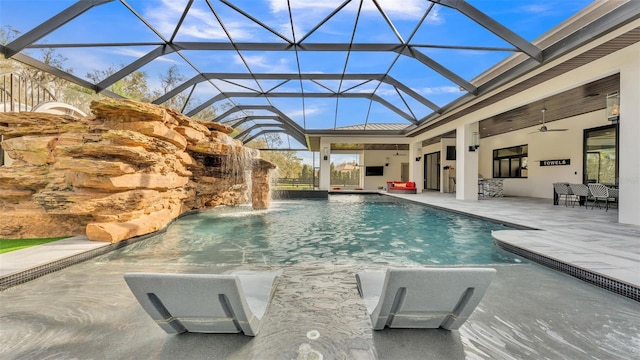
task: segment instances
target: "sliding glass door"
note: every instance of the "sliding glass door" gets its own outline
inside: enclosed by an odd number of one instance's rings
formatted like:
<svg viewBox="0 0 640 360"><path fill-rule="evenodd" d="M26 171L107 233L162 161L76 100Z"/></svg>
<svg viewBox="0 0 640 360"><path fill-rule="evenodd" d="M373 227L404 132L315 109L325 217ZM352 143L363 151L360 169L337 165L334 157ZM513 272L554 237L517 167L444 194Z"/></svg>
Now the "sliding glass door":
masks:
<svg viewBox="0 0 640 360"><path fill-rule="evenodd" d="M426 154L424 164L424 188L428 190L440 190L440 152L433 152L435 153Z"/></svg>
<svg viewBox="0 0 640 360"><path fill-rule="evenodd" d="M618 185L618 125L610 125L608 126L584 130L584 183L600 183L608 185Z"/></svg>

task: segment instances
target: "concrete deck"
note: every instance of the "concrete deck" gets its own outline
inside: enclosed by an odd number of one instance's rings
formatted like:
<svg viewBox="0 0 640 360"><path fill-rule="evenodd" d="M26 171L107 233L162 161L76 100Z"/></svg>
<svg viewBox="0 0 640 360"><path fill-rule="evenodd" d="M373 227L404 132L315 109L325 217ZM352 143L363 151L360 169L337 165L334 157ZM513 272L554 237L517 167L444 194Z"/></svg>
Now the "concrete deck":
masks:
<svg viewBox="0 0 640 360"><path fill-rule="evenodd" d="M497 275L479 306L459 331L401 329L372 331L361 300L357 294L354 273L363 269L378 268L384 264L335 264L321 261L285 267L242 264L183 264L164 261L163 251L176 252L170 245L142 241L0 292L0 358L12 359L35 358L138 358L171 359L181 358L238 359L521 359L529 358L570 359L624 359L640 357L640 309L638 302L533 263L496 265ZM472 202L456 201L452 194L425 193L413 195L398 194L394 196L541 230L520 230L499 232L496 236L554 257L564 257L577 264L636 284L640 273L640 259L638 255L639 227L616 224L617 211L553 206L549 200L513 198L489 199ZM143 311L123 281L123 273L141 271L223 273L234 270L282 270L258 336L193 334L167 335ZM63 249L53 251L50 259L43 245L17 255L0 257L0 268L14 271L61 258ZM69 256L87 251L74 240L57 244L61 248L68 246ZM144 257L134 256L137 247L149 249ZM87 246L104 247L102 243L88 243Z"/></svg>

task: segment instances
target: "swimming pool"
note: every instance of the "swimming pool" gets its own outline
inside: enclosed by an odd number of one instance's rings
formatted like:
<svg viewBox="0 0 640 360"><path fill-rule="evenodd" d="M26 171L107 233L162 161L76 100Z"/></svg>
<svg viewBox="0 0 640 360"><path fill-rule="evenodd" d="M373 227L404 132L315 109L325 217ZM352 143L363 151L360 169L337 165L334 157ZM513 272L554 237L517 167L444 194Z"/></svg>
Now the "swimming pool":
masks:
<svg viewBox="0 0 640 360"><path fill-rule="evenodd" d="M328 200L297 200L273 202L269 210L255 211L248 207L221 208L183 217L174 222L166 231L123 253L137 258L164 254L165 261L195 264L244 264L287 265L323 261L345 263L445 265L519 263L522 259L495 246L491 234L491 230L506 230L507 226L390 197L377 195L341 195L330 195Z"/></svg>
<svg viewBox="0 0 640 360"><path fill-rule="evenodd" d="M489 256L497 273L480 305L459 331L398 329L374 333L357 289L354 275L358 270L378 270L388 264L367 262L372 259L390 264L402 261L413 264L402 251L388 251L392 255L343 256L312 260L299 256L298 264L282 265L277 262L292 256L283 243L293 243L312 230L310 226L323 221L330 225L328 219L339 218L338 225L349 224L357 239L368 236L383 240L382 234L353 225L351 220L370 216L348 210L362 200L376 202L369 211L389 216L391 211L413 219L405 223L397 216L393 221L403 224L397 232L405 243L411 236L407 225L425 220L418 213L432 211L429 207L375 195L366 195L362 198L336 194L327 201L297 201L277 202L271 210L258 212L245 208L220 209L179 219L166 231L108 253L0 292L0 358L15 359L38 358L74 359L79 358L135 358L288 359L303 358L309 349L319 352L327 359L627 359L640 356L640 313L636 302L532 262L498 263L499 257ZM184 336L167 335L141 308L123 279L126 272L224 273L247 270L254 271L282 270L258 336L191 334ZM286 241L272 233L284 223L300 232ZM475 218L458 218L451 213L440 214L451 219L451 224L472 224ZM305 208L319 205L323 212L300 220ZM254 248L248 248L249 236L263 240ZM210 228L223 229L227 223L234 225L220 233L212 233ZM306 335L313 330L321 335L315 341ZM328 242L334 237L324 234L317 237ZM309 255L315 251L304 247L300 253ZM491 222L488 227L505 228ZM299 222L284 221L289 216ZM272 230L258 233L260 227ZM478 262L466 258L457 261ZM240 231L246 239L235 236ZM490 244L489 238L480 242Z"/></svg>

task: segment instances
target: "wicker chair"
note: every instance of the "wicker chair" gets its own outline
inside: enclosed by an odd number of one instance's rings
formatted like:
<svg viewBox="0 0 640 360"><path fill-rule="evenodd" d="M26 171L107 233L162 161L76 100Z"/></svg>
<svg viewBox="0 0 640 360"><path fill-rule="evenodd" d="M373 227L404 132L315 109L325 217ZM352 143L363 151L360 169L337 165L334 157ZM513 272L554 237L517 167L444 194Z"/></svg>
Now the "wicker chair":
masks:
<svg viewBox="0 0 640 360"><path fill-rule="evenodd" d="M602 184L598 183L589 183L588 186L594 200L592 207L592 210L596 204L600 209L599 201L604 199L605 203L606 211L608 211L609 206L609 202L608 200L610 196L608 187Z"/></svg>
<svg viewBox="0 0 640 360"><path fill-rule="evenodd" d="M583 184L569 184L569 188L570 188L574 196L572 203L572 207L574 207L576 202L578 202L580 199L584 199L585 205L585 210L587 207L588 202L591 198L592 199L590 191L587 185Z"/></svg>
<svg viewBox="0 0 640 360"><path fill-rule="evenodd" d="M609 201L615 203L617 208L619 201L619 189L617 188L610 188L608 189L609 193Z"/></svg>
<svg viewBox="0 0 640 360"><path fill-rule="evenodd" d="M563 196L564 196L565 202L565 206L567 206L570 197L573 198L573 193L571 189L567 183L554 183L553 185L555 193L556 193L558 197L558 201L560 201L562 197Z"/></svg>

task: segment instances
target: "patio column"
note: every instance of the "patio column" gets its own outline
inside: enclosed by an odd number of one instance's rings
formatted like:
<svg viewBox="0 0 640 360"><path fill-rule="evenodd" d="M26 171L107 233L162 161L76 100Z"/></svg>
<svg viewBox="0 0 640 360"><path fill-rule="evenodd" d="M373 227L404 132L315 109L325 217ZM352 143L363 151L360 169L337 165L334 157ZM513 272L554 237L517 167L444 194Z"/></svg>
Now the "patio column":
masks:
<svg viewBox="0 0 640 360"><path fill-rule="evenodd" d="M479 140L478 134L479 124L480 123L476 122L471 124L466 124L456 129L456 199L463 200L470 200L474 201L478 199L478 153L481 149L475 147ZM469 150L472 146L473 151Z"/></svg>
<svg viewBox="0 0 640 360"><path fill-rule="evenodd" d="M454 180L452 179L456 177L456 170L457 166L456 160L447 160L447 148L450 146L456 146L456 139L452 138L442 138L441 142L440 155L441 153L440 160L441 164L440 165L441 176L440 181L440 192L445 193L454 193Z"/></svg>
<svg viewBox="0 0 640 360"><path fill-rule="evenodd" d="M322 140L320 141L319 158L320 167L319 174L319 190L330 190L330 169L331 157L330 151L331 147L331 143L327 141Z"/></svg>
<svg viewBox="0 0 640 360"><path fill-rule="evenodd" d="M409 146L409 177L410 181L414 181L416 184L416 189L418 193L422 192L424 187L424 168L423 164L424 159L424 155L422 151L422 141L417 143L411 143Z"/></svg>
<svg viewBox="0 0 640 360"><path fill-rule="evenodd" d="M620 109L619 142L619 205L618 222L627 224L640 225L640 161L637 160L640 153L640 104L638 100L640 96L640 48L636 47L634 52L620 68Z"/></svg>

